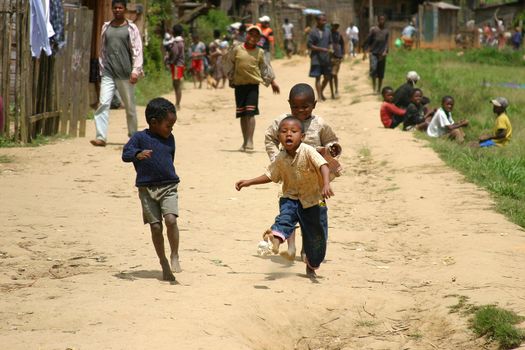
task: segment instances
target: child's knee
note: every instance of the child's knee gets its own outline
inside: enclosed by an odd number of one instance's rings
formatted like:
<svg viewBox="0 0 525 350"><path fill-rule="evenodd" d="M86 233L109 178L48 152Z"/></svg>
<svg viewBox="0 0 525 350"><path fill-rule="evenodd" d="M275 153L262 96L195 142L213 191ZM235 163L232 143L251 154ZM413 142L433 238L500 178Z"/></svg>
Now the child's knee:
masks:
<svg viewBox="0 0 525 350"><path fill-rule="evenodd" d="M151 233L154 234L161 234L162 232L162 224L159 222L155 222L157 223L151 223L150 225Z"/></svg>
<svg viewBox="0 0 525 350"><path fill-rule="evenodd" d="M164 219L166 226L176 226L177 224L177 216L173 214L166 214L164 217Z"/></svg>

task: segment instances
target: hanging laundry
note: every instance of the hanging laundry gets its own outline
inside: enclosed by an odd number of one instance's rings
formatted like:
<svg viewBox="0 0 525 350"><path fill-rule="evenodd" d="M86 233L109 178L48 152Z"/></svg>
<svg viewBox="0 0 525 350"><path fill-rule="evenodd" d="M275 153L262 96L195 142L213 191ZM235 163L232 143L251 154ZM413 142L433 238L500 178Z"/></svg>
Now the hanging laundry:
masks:
<svg viewBox="0 0 525 350"><path fill-rule="evenodd" d="M45 15L43 4L40 0L30 0L30 44L31 48L32 56L37 58L41 56L40 55L42 50L49 56L53 53L52 52L48 35L47 30Z"/></svg>
<svg viewBox="0 0 525 350"><path fill-rule="evenodd" d="M64 18L65 18L63 5L61 0L50 0L50 22L54 30L55 34L51 39L52 44L55 51L56 51L56 48L60 49L64 47L66 43L64 34L65 22Z"/></svg>

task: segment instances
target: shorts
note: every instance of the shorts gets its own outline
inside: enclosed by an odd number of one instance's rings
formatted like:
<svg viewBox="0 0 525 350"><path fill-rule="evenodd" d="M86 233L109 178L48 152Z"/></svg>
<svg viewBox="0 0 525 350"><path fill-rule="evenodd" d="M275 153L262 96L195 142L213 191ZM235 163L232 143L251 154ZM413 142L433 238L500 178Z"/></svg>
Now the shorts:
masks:
<svg viewBox="0 0 525 350"><path fill-rule="evenodd" d="M248 84L246 85L239 85L234 87L235 92L236 110L236 118L247 117L255 116L259 114L258 106L259 94L259 84Z"/></svg>
<svg viewBox="0 0 525 350"><path fill-rule="evenodd" d="M170 64L170 68L171 72L172 80L180 80L183 78L184 74L185 67L183 66L175 66L174 64Z"/></svg>
<svg viewBox="0 0 525 350"><path fill-rule="evenodd" d="M327 208L324 202L309 208L303 208L299 200L294 200L282 197L279 202L280 212L271 228L274 236L279 237L284 240L288 238L293 232L297 223L300 223L303 243L303 249L306 255L308 266L314 269L318 268L325 258L328 229L327 214Z"/></svg>
<svg viewBox="0 0 525 350"><path fill-rule="evenodd" d="M375 54L371 54L369 57L370 65L370 70L369 74L371 78L376 78L383 79L384 77L386 65L386 56L383 56Z"/></svg>
<svg viewBox="0 0 525 350"><path fill-rule="evenodd" d="M479 141L479 146L482 147L489 147L496 146L496 143L491 139L487 140L484 141L480 142Z"/></svg>
<svg viewBox="0 0 525 350"><path fill-rule="evenodd" d="M331 59L331 75L337 75L340 69L342 58L335 58L335 57Z"/></svg>
<svg viewBox="0 0 525 350"><path fill-rule="evenodd" d="M163 217L168 214L173 214L178 217L179 216L178 205L178 190L177 192L178 183L174 183L170 184L157 186L145 186L137 188L142 207L143 217L144 224L151 224L161 222Z"/></svg>
<svg viewBox="0 0 525 350"><path fill-rule="evenodd" d="M195 59L191 61L191 67L194 73L202 73L204 70L204 66L203 59Z"/></svg>
<svg viewBox="0 0 525 350"><path fill-rule="evenodd" d="M328 63L327 65L311 65L310 69L309 76L317 78L317 77L324 76L328 78L331 77L331 67Z"/></svg>

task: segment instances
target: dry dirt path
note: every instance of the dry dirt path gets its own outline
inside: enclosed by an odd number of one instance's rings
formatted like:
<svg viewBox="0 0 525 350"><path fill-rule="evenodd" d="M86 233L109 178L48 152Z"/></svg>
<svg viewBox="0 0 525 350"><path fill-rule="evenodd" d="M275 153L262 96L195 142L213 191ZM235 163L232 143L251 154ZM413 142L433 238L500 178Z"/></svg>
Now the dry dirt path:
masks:
<svg viewBox="0 0 525 350"><path fill-rule="evenodd" d="M277 185L272 184L234 191L235 180L261 174L268 161L262 142L264 129L278 115L287 111L287 92L294 83L307 81L308 61L299 57L274 63L283 95L273 96L270 89L262 89L261 116L257 118L255 154L236 152L241 143L240 128L234 117L233 90L195 90L188 83L174 133L177 141L176 168L181 177L180 194L181 262L183 269L174 285L158 280L161 276L147 227L142 225L132 166L120 160L122 145L127 139L123 111L112 111L108 148L94 148L87 142L94 133L93 122L88 122L88 138L71 139L38 148L0 149L0 154L13 157L14 163L0 164L0 295L0 343L2 349L294 349L478 349L487 345L467 331L465 318L449 313L449 306L457 303L456 295L468 296L473 303L495 303L525 315L525 236L524 231L493 211L491 197L445 166L426 144L409 133L381 129L378 114L380 103L370 92L366 74L366 63L344 64L341 75L341 99L318 104L315 111L331 124L342 141L345 174L332 183L336 196L329 200L329 241L327 258L316 284L305 278L303 263L288 264L279 257L262 258L255 255L258 238L277 213ZM144 108L139 108L142 128Z"/></svg>

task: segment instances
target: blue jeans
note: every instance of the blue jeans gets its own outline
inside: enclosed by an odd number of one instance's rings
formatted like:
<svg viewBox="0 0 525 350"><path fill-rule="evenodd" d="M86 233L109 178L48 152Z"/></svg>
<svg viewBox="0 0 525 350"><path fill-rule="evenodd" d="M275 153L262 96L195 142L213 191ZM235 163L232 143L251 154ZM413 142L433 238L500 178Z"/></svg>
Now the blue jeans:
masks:
<svg viewBox="0 0 525 350"><path fill-rule="evenodd" d="M307 260L307 264L314 269L318 268L325 258L328 229L327 214L327 207L324 205L318 205L304 209L299 200L294 200L287 198L280 198L279 204L280 206L280 212L271 228L274 235L285 240L293 233L296 224L299 223L301 228L303 247Z"/></svg>

